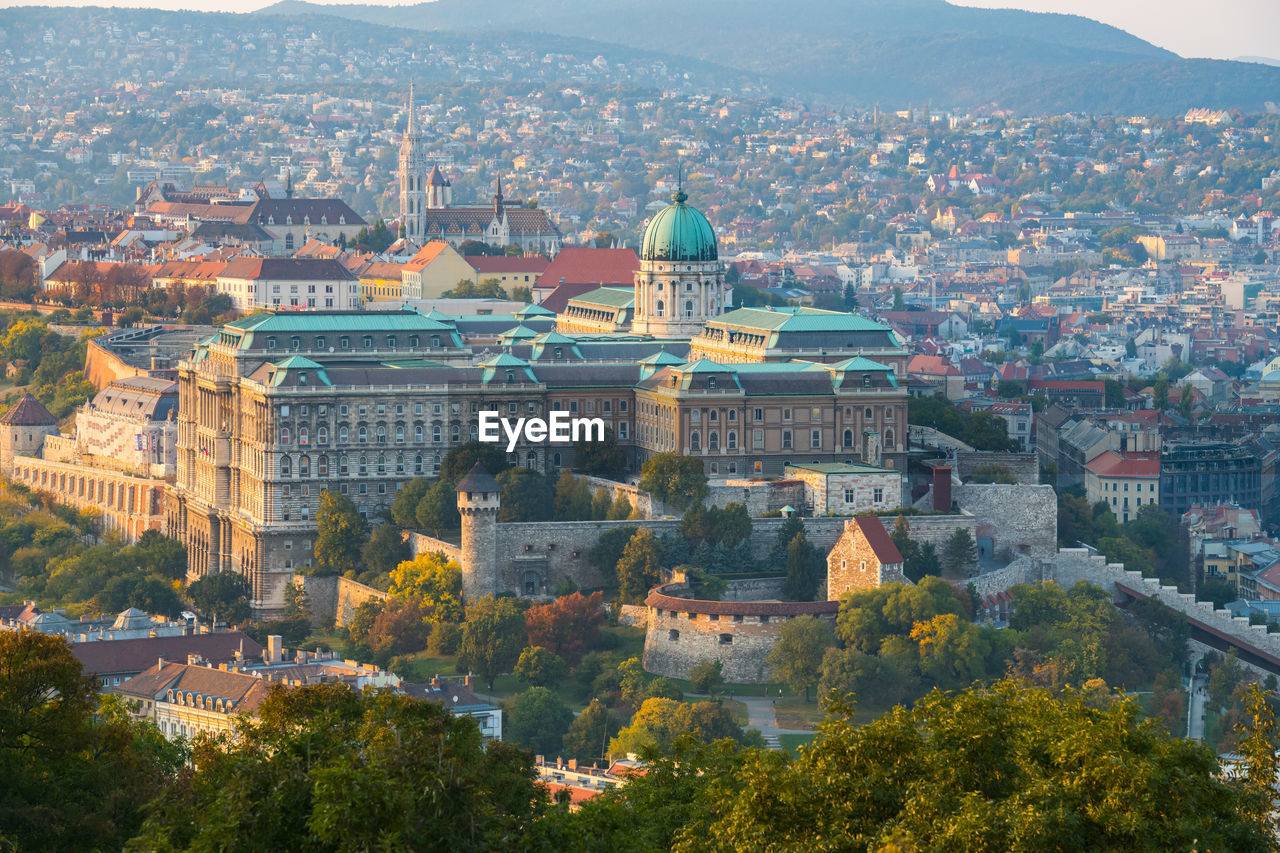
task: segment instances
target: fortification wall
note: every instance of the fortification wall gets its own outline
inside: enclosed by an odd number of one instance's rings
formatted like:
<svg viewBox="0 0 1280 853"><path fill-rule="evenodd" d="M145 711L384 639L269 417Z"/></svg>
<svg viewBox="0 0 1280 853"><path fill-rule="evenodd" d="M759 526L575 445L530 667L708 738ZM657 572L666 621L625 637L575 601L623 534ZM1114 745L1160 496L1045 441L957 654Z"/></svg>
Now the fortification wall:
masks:
<svg viewBox="0 0 1280 853"><path fill-rule="evenodd" d="M964 514L907 516L906 520L909 526L910 538L919 542L927 542L933 544L940 555L949 539L957 529L967 529L976 542L977 537L978 519L971 515ZM889 532L893 530L896 518L892 516L883 516L882 521Z"/></svg>
<svg viewBox="0 0 1280 853"><path fill-rule="evenodd" d="M344 627L349 625L359 605L370 600L388 600L391 596L387 593L343 577L338 577L337 581L334 623L336 627Z"/></svg>
<svg viewBox="0 0 1280 853"><path fill-rule="evenodd" d="M993 531L994 545L997 550L1008 546L1016 555L1049 558L1056 554L1057 496L1050 485L965 484L954 488L953 494L959 508L975 517L980 525L990 525Z"/></svg>
<svg viewBox="0 0 1280 853"><path fill-rule="evenodd" d="M765 578L730 580L727 584L725 592L721 595L721 600L728 602L744 602L774 600L781 599L783 595L782 591L785 581L785 577L771 577Z"/></svg>
<svg viewBox="0 0 1280 853"><path fill-rule="evenodd" d="M779 629L786 620L801 615L813 615L834 624L838 602L711 602L677 597L686 590L682 585L670 585L651 593L645 602L648 608L648 623L643 661L644 668L651 673L677 678L687 678L691 668L704 660L720 660L725 681L732 683L763 683L773 677L765 658L776 643Z"/></svg>
<svg viewBox="0 0 1280 853"><path fill-rule="evenodd" d="M954 468L962 480L967 480L983 465L993 464L1006 466L1017 479L1019 484L1039 485L1039 462L1036 453L989 452L985 451L960 451L955 454Z"/></svg>
<svg viewBox="0 0 1280 853"><path fill-rule="evenodd" d="M318 626L333 625L340 628L349 624L358 606L369 599L385 600L390 598L390 594L338 575L320 576L295 575L292 579L293 586L301 590L313 623Z"/></svg>
<svg viewBox="0 0 1280 853"><path fill-rule="evenodd" d="M104 348L92 340L87 343L84 376L99 391L112 382L122 379L146 376L148 371L128 364L115 354Z"/></svg>
<svg viewBox="0 0 1280 853"><path fill-rule="evenodd" d="M658 536L679 526L676 520L646 520L642 521L603 521L504 523L496 524L496 567L500 591L509 591L522 595L548 595L561 580L568 578L581 589L597 589L604 586L604 577L590 565L587 555L603 532L618 527L633 526L651 529ZM534 588L530 591L528 583L534 583ZM464 563L463 570L471 570Z"/></svg>
<svg viewBox="0 0 1280 853"><path fill-rule="evenodd" d="M431 553L441 553L448 559L462 564L462 552L460 546L444 540L414 532L408 532L407 541L413 557Z"/></svg>

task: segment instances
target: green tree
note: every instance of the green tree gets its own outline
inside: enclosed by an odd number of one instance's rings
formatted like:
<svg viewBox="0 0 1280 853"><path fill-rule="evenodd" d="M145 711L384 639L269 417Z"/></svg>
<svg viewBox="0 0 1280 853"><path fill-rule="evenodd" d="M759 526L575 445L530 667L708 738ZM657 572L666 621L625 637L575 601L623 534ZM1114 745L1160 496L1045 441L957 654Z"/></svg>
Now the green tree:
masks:
<svg viewBox="0 0 1280 853"><path fill-rule="evenodd" d="M782 571L786 566L790 544L798 534L805 532L803 520L797 515L793 515L783 521L783 522L771 548L766 567L769 571Z"/></svg>
<svg viewBox="0 0 1280 853"><path fill-rule="evenodd" d="M812 601L817 592L821 577L819 558L814 548L810 545L804 532L802 531L789 543L786 566L786 577L783 587L783 595L794 601Z"/></svg>
<svg viewBox="0 0 1280 853"><path fill-rule="evenodd" d="M530 686L543 687L563 680L568 674L568 668L563 658L542 646L534 645L523 648L513 669L513 675Z"/></svg>
<svg viewBox="0 0 1280 853"><path fill-rule="evenodd" d="M634 604L642 602L650 589L661 581L660 552L658 541L651 530L645 528L637 531L628 542L617 564L617 571L620 599L623 603Z"/></svg>
<svg viewBox="0 0 1280 853"><path fill-rule="evenodd" d="M335 851L351 849L355 837L371 849L442 848L450 845L471 849L498 849L528 834L547 801L535 782L528 756L514 744L485 740L473 719L454 715L440 704L382 691L355 691L338 682L288 689L274 688L258 709L257 720L240 724L235 737L202 740L180 784L170 786L153 805L141 835L130 846L137 850L218 850ZM435 841L422 841L423 826L430 826Z"/></svg>
<svg viewBox="0 0 1280 853"><path fill-rule="evenodd" d="M620 521L629 519L636 510L624 492L618 492L606 515L606 520L616 520Z"/></svg>
<svg viewBox="0 0 1280 853"><path fill-rule="evenodd" d="M546 477L539 472L523 467L512 467L500 473L496 479L502 488L498 516L498 522L538 522L551 520L553 512L553 487Z"/></svg>
<svg viewBox="0 0 1280 853"><path fill-rule="evenodd" d="M382 574L388 573L401 562L409 559L411 555L409 545L405 540L403 532L397 525L385 523L374 528L361 551L361 557L364 564L369 570Z"/></svg>
<svg viewBox="0 0 1280 853"><path fill-rule="evenodd" d="M893 297L892 310L896 312L901 312L906 310L905 302L902 289L899 287L893 287Z"/></svg>
<svg viewBox="0 0 1280 853"><path fill-rule="evenodd" d="M688 851L765 848L822 849L834 838L857 840L847 846L855 850L1005 850L1020 853L1045 850L1265 850L1270 848L1269 830L1258 821L1260 797L1250 797L1241 784L1223 776L1216 755L1203 745L1171 736L1159 722L1146 719L1136 700L1072 690L1056 693L1003 682L990 688L972 688L955 694L931 693L911 708L895 707L868 725L855 724L850 708L835 706L816 741L794 761L751 753L734 762L715 755L682 755L683 773L700 773L701 789L691 796L670 849ZM650 793L630 784L618 796L643 802ZM665 769L650 767L653 783L671 780ZM1168 795L1170 779L1177 779L1178 797ZM667 785L669 807L680 788ZM1082 777L1097 783L1082 788Z"/></svg>
<svg viewBox="0 0 1280 853"><path fill-rule="evenodd" d="M1126 352L1126 357L1129 359L1135 359L1137 356L1137 347L1134 338L1131 337L1126 340L1125 348Z"/></svg>
<svg viewBox="0 0 1280 853"><path fill-rule="evenodd" d="M674 452L657 453L644 462L641 471L640 490L647 492L680 511L703 500L709 492L702 462L698 458L683 456Z"/></svg>
<svg viewBox="0 0 1280 853"><path fill-rule="evenodd" d="M1168 378L1162 375L1157 379L1153 385L1153 405L1157 411L1163 411L1167 409L1169 405L1169 394L1170 384Z"/></svg>
<svg viewBox="0 0 1280 853"><path fill-rule="evenodd" d="M431 486L431 482L425 478L414 478L402 486L397 493L391 508L391 516L396 525L402 528L414 528L419 526L417 515L418 506Z"/></svg>
<svg viewBox="0 0 1280 853"><path fill-rule="evenodd" d="M779 629L777 642L767 655L766 660L771 669L773 677L783 682L795 693L802 693L805 701L809 701L809 691L818 684L823 657L827 648L831 647L835 641L830 628L819 618L807 614L786 620Z"/></svg>
<svg viewBox="0 0 1280 853"><path fill-rule="evenodd" d="M575 470L588 475L614 480L621 480L627 469L626 451L618 443L612 428L606 427L604 441L593 441L584 437L573 443L573 466Z"/></svg>
<svg viewBox="0 0 1280 853"><path fill-rule="evenodd" d="M462 638L459 649L459 664L473 671L487 682L491 693L497 676L511 671L526 643L525 617L516 599L485 596L467 604L467 618L462 630Z"/></svg>
<svg viewBox="0 0 1280 853"><path fill-rule="evenodd" d="M602 486L597 489L591 501L591 516L592 520L606 520L613 503L612 496L608 489Z"/></svg>
<svg viewBox="0 0 1280 853"><path fill-rule="evenodd" d="M1184 383L1181 390L1179 401L1179 413L1181 417L1187 420L1191 420L1193 416L1194 404L1193 388L1190 383Z"/></svg>
<svg viewBox="0 0 1280 853"><path fill-rule="evenodd" d="M312 573L318 575L342 573L359 565L361 549L367 534L366 526L352 501L344 495L326 489L321 492L316 518L317 533L314 545L315 566Z"/></svg>
<svg viewBox="0 0 1280 853"><path fill-rule="evenodd" d="M631 525L622 525L605 530L588 553L588 561L606 580L606 586L617 581L617 567L626 547L639 528Z"/></svg>
<svg viewBox="0 0 1280 853"><path fill-rule="evenodd" d="M1224 709L1231 705L1233 697L1238 687L1245 679L1244 671L1240 664L1236 650L1232 647L1226 655L1211 667L1207 687L1210 700L1217 709Z"/></svg>
<svg viewBox="0 0 1280 853"><path fill-rule="evenodd" d="M1109 378L1104 380L1104 405L1110 409L1123 409L1125 406L1125 390L1123 385L1119 381Z"/></svg>
<svg viewBox="0 0 1280 853"><path fill-rule="evenodd" d="M526 632L531 645L543 646L561 657L571 666L577 665L585 653L596 644L605 615L602 592L597 591L585 596L576 591L547 603L530 607L525 614Z"/></svg>
<svg viewBox="0 0 1280 853"><path fill-rule="evenodd" d="M563 742L564 752L568 757L575 758L580 762L607 761L608 741L616 736L621 726L616 716L598 699L593 698L585 710L574 719L564 737Z"/></svg>
<svg viewBox="0 0 1280 853"><path fill-rule="evenodd" d="M978 556L976 545L971 534L967 528L957 528L945 544L942 556L942 565L944 574L948 577L955 578L961 578L969 576L975 570Z"/></svg>
<svg viewBox="0 0 1280 853"><path fill-rule="evenodd" d="M0 788L0 848L16 850L65 850L83 846L86 838L99 847L120 849L140 826L145 804L171 785L186 756L184 745L168 743L152 725L134 723L116 697L98 697L96 679L85 676L69 645L61 638L32 631L0 632L0 769L5 783Z"/></svg>
<svg viewBox="0 0 1280 853"><path fill-rule="evenodd" d="M648 698L642 703L628 726L624 727L610 743L609 749L610 755L640 754L652 748L660 752L668 752L681 736L687 735L704 742L723 739L742 740L743 734L732 715L718 702L683 703L667 698Z"/></svg>
<svg viewBox="0 0 1280 853"><path fill-rule="evenodd" d="M722 670L723 666L720 660L710 660L705 658L689 670L688 676L693 692L710 695L719 691L724 685Z"/></svg>
<svg viewBox="0 0 1280 853"><path fill-rule="evenodd" d="M451 449L445 456L441 464L440 479L457 485L478 461L491 475L496 477L511 465L500 445L472 440Z"/></svg>
<svg viewBox="0 0 1280 853"><path fill-rule="evenodd" d="M592 499L590 490L585 479L574 477L572 473L567 469L562 472L555 485L553 503L554 520L561 521L590 520Z"/></svg>
<svg viewBox="0 0 1280 853"><path fill-rule="evenodd" d="M457 506L457 493L455 483L442 479L428 487L414 511L417 526L437 536L443 531L456 530L460 527L460 516Z"/></svg>
<svg viewBox="0 0 1280 853"><path fill-rule="evenodd" d="M198 612L209 618L217 617L233 625L239 624L250 617L249 603L250 587L244 575L233 571L224 571L201 577L187 586L186 595Z"/></svg>
<svg viewBox="0 0 1280 853"><path fill-rule="evenodd" d="M534 686L518 695L510 708L503 730L504 738L515 742L537 754L547 756L560 755L564 740L574 719L573 711L552 692L544 687Z"/></svg>

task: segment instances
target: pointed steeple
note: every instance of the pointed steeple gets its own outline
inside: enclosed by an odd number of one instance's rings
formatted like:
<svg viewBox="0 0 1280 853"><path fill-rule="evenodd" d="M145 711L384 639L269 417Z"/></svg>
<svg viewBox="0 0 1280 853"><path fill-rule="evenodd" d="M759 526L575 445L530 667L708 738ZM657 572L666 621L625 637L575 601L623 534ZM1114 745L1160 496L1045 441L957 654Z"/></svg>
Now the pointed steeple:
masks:
<svg viewBox="0 0 1280 853"><path fill-rule="evenodd" d="M503 218L503 201L504 199L502 191L500 174L495 180L494 211L495 217L500 220Z"/></svg>
<svg viewBox="0 0 1280 853"><path fill-rule="evenodd" d="M414 84L412 81L410 85L408 103L408 115L406 136L411 136L415 134L415 123L414 119L415 109Z"/></svg>
<svg viewBox="0 0 1280 853"><path fill-rule="evenodd" d="M291 170L287 173L287 181L285 191L286 199L293 199L292 173Z"/></svg>
<svg viewBox="0 0 1280 853"><path fill-rule="evenodd" d="M677 183L677 190L672 197L673 202L680 204L687 200L688 196L683 192L683 170L682 163L678 164Z"/></svg>

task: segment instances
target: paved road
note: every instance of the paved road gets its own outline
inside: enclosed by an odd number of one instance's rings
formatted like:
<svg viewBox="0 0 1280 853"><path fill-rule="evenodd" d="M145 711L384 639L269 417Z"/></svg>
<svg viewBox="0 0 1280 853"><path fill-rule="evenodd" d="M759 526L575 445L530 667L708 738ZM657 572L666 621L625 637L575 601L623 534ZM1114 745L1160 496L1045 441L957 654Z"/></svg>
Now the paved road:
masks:
<svg viewBox="0 0 1280 853"><path fill-rule="evenodd" d="M1201 676L1197 675L1192 677L1188 700L1189 722L1188 738L1202 741L1204 737L1205 712L1207 707L1207 689L1206 680Z"/></svg>
<svg viewBox="0 0 1280 853"><path fill-rule="evenodd" d="M768 748L776 750L781 749L779 734L812 734L812 730L804 730L784 729L777 727L774 712L773 700L765 697L734 696L735 700L743 703L747 707L749 720L748 727L759 729L763 735Z"/></svg>

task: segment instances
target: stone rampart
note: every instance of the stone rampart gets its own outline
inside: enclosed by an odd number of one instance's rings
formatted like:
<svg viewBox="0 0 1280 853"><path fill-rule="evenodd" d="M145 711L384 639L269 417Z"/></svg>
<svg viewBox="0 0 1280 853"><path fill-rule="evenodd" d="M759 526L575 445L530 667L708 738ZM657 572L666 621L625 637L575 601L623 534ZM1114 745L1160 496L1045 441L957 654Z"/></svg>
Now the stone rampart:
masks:
<svg viewBox="0 0 1280 853"><path fill-rule="evenodd" d="M457 562L461 565L462 561L462 553L459 545L437 538L414 532L408 532L407 541L411 553L415 558L423 554L440 553L450 560Z"/></svg>
<svg viewBox="0 0 1280 853"><path fill-rule="evenodd" d="M953 496L960 510L975 517L980 527L990 526L996 551L1007 547L1016 555L1049 558L1057 552L1057 496L1050 485L965 484L954 488Z"/></svg>
<svg viewBox="0 0 1280 853"><path fill-rule="evenodd" d="M769 577L765 578L741 579L728 580L725 592L721 596L722 601L742 602L775 600L783 598L782 588L785 582L785 577Z"/></svg>
<svg viewBox="0 0 1280 853"><path fill-rule="evenodd" d="M704 601L680 597L688 591L684 585L669 585L652 591L646 600L648 619L643 664L647 671L668 677L687 678L691 668L704 660L720 660L725 681L732 683L766 683L773 677L765 658L775 644L780 627L788 619L811 614L834 624L839 602Z"/></svg>
<svg viewBox="0 0 1280 853"><path fill-rule="evenodd" d="M338 575L318 576L295 575L292 580L293 585L301 590L308 610L311 614L313 624L320 626L333 625L340 628L349 624L358 606L369 599L385 600L390 598L390 594Z"/></svg>
<svg viewBox="0 0 1280 853"><path fill-rule="evenodd" d="M978 521L974 516L966 514L906 516L906 520L909 526L911 539L922 543L927 542L933 544L941 556L948 539L952 537L957 529L967 529L976 542L977 536ZM896 516L883 516L882 520L887 530L892 531L896 522Z"/></svg>
<svg viewBox="0 0 1280 853"><path fill-rule="evenodd" d="M955 469L961 480L968 480L980 467L990 464L1001 465L1009 469L1020 484L1039 485L1039 462L1036 453L994 452L976 451L960 451L955 454Z"/></svg>

